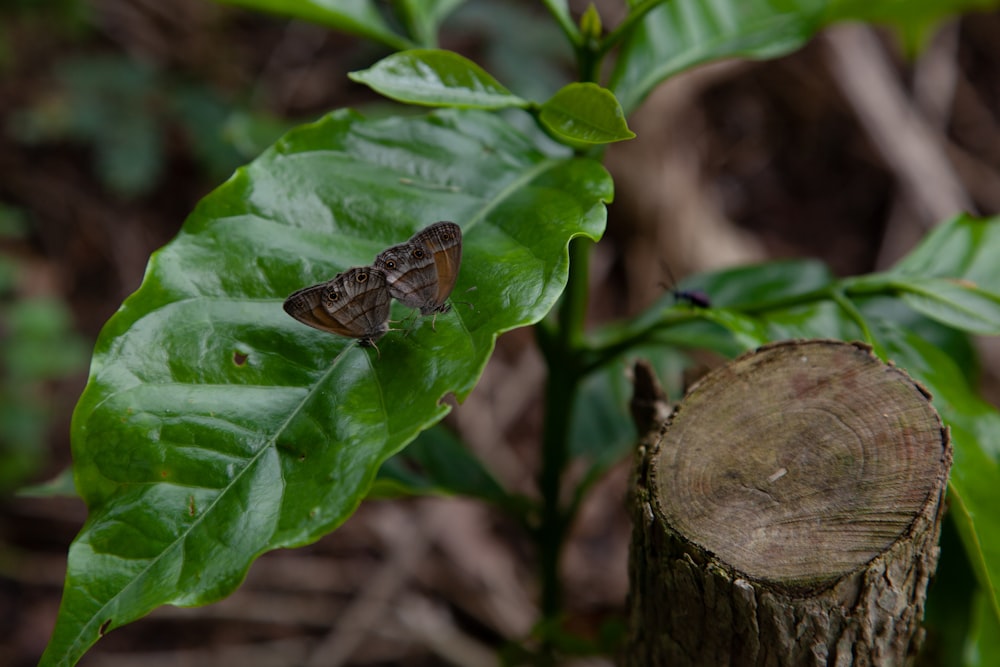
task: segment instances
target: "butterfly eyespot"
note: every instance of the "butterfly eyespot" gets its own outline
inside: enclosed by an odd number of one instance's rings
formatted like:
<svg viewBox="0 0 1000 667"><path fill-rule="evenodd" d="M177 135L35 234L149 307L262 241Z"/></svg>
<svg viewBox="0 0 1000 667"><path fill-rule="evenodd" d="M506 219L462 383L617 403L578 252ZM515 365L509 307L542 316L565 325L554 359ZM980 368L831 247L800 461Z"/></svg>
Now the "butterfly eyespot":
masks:
<svg viewBox="0 0 1000 667"><path fill-rule="evenodd" d="M369 276L365 273L359 273L356 277L356 282L361 283L367 281L368 277Z"/></svg>
<svg viewBox="0 0 1000 667"><path fill-rule="evenodd" d="M396 264L394 260L390 260L385 262L385 264L386 268L390 269L394 269L396 268Z"/></svg>
<svg viewBox="0 0 1000 667"><path fill-rule="evenodd" d="M421 249L417 249L413 251L412 256L418 259L423 259L425 255L424 251Z"/></svg>

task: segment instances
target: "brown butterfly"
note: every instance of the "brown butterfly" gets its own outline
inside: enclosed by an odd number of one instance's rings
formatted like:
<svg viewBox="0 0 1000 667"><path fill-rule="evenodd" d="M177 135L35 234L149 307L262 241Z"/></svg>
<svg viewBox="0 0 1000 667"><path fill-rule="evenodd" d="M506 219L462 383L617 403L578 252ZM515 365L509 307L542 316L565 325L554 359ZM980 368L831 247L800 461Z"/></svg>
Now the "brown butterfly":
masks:
<svg viewBox="0 0 1000 667"><path fill-rule="evenodd" d="M421 316L448 312L450 306L446 302L454 287L460 267L462 248L462 229L453 222L442 221L431 224L416 234L406 242L386 249L375 258L374 267L384 272L389 294L408 307L420 309Z"/></svg>
<svg viewBox="0 0 1000 667"><path fill-rule="evenodd" d="M372 267L355 267L338 274L330 281L301 289L290 295L283 304L284 310L295 319L317 329L340 335L359 339L359 344L364 347L377 347L374 342L387 332L391 301L384 272Z"/></svg>

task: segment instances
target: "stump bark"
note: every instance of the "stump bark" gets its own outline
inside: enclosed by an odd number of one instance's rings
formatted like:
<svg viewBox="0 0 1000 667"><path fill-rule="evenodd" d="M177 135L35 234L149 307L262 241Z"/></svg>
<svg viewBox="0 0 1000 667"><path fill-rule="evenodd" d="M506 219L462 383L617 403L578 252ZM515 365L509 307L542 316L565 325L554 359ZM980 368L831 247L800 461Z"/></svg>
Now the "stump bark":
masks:
<svg viewBox="0 0 1000 667"><path fill-rule="evenodd" d="M623 663L633 667L750 665L904 665L911 661L919 646L926 588L937 564L939 531L951 451L950 442L927 392L900 370L877 359L866 346L835 341L793 341L766 346L710 373L694 386L665 423L657 423L641 438L629 504L634 526L630 557L630 635ZM633 413L642 432L662 409L663 397L648 366L638 365Z"/></svg>

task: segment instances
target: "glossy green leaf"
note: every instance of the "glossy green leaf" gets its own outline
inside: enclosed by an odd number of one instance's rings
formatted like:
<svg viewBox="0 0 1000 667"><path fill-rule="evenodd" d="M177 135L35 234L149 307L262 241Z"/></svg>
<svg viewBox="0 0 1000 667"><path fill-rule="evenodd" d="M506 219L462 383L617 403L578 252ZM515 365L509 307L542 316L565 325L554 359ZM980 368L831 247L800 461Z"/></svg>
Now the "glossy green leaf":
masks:
<svg viewBox="0 0 1000 667"><path fill-rule="evenodd" d="M692 66L712 60L731 57L769 58L779 56L800 47L821 25L828 2L823 0L719 0L712 2L697 0L673 0L661 4L647 14L623 42L610 85L627 113L631 113L656 85L672 75ZM631 7L648 6L648 2L630 0Z"/></svg>
<svg viewBox="0 0 1000 667"><path fill-rule="evenodd" d="M343 111L293 131L199 204L176 239L152 256L143 284L106 325L97 343L89 381L73 417L72 439L77 488L91 510L86 526L71 547L64 599L43 665L71 665L103 632L136 619L161 604L198 605L228 595L242 580L251 562L266 550L310 543L340 525L363 498L382 463L449 411L439 400L450 391L462 400L477 381L500 332L539 321L557 300L568 278L568 243L573 236L601 237L612 189L609 174L594 160L542 153L523 135L493 114L454 111L418 117L371 120ZM435 318L412 318L405 331L391 331L379 341L380 352L305 326L283 313L283 298L300 287L326 280L348 266L369 264L377 253L439 218L457 221L465 232L462 265L455 292L455 308ZM411 312L396 303L394 321Z"/></svg>
<svg viewBox="0 0 1000 667"><path fill-rule="evenodd" d="M922 314L955 328L965 331L986 335L1000 335L1000 296L978 289L971 284L965 284L946 279L929 278L923 279L910 278L903 281L894 281L893 286L901 291L906 303Z"/></svg>
<svg viewBox="0 0 1000 667"><path fill-rule="evenodd" d="M997 511L1000 503L1000 412L972 390L962 372L947 355L911 332L884 323L876 330L892 360L927 388L933 396L933 403L950 430L954 451L949 490L951 509L970 561L989 600L989 607L1000 618L1000 515Z"/></svg>
<svg viewBox="0 0 1000 667"><path fill-rule="evenodd" d="M216 0L222 3L307 21L377 41L391 48L399 50L408 48L413 45L410 41L393 31L382 17L375 0L296 0L292 2L285 0Z"/></svg>
<svg viewBox="0 0 1000 667"><path fill-rule="evenodd" d="M926 28L930 21L956 14L975 6L997 6L996 0L922 0L916 3L901 3L896 0L716 0L710 3L699 0L672 0L658 4L645 0L630 0L631 11L657 4L629 33L623 42L610 85L628 114L632 112L655 86L673 74L696 65L714 60L737 57L759 59L776 57L801 47L822 28L836 21L877 19L903 29L908 37Z"/></svg>
<svg viewBox="0 0 1000 667"><path fill-rule="evenodd" d="M628 128L621 106L610 91L592 83L571 83L559 90L548 100L539 107L539 119L546 128L561 140L576 144L605 144L634 138L635 134Z"/></svg>
<svg viewBox="0 0 1000 667"><path fill-rule="evenodd" d="M528 107L530 103L513 94L489 74L469 59L450 51L434 49L416 49L390 55L366 70L352 72L348 75L352 80L369 86L381 94L398 101L413 104L462 108L495 109L514 107Z"/></svg>

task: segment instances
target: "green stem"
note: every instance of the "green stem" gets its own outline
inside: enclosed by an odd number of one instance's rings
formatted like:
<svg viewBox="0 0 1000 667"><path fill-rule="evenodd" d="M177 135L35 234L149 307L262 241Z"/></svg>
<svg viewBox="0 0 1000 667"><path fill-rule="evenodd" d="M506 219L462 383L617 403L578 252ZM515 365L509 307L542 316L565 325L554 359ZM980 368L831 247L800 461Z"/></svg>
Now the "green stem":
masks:
<svg viewBox="0 0 1000 667"><path fill-rule="evenodd" d="M590 243L587 239L574 239L570 246L570 265L568 283L559 306L556 328L550 335L540 336L539 341L548 366L548 378L545 391L545 415L542 458L539 485L542 497L541 519L537 534L541 587L541 608L544 622L556 619L562 608L562 590L559 575L559 562L571 517L561 505L563 474L569 462L569 435L573 405L580 377L580 355L587 304Z"/></svg>
<svg viewBox="0 0 1000 667"><path fill-rule="evenodd" d="M585 352L585 359L581 365L581 377L599 368L626 350L649 341L654 334L667 328L701 317L697 310L688 310L679 313L672 309L665 309L664 315L652 319L640 318L630 325L588 347ZM846 293L853 291L845 284L834 283L810 291L752 303L732 308L734 312L746 315L788 308L827 299L833 299L835 291L842 290Z"/></svg>
<svg viewBox="0 0 1000 667"><path fill-rule="evenodd" d="M565 35L570 44L575 47L579 45L581 41L581 36L577 27L571 19L568 13L562 10L559 3L552 0L543 0L543 3L547 8Z"/></svg>

